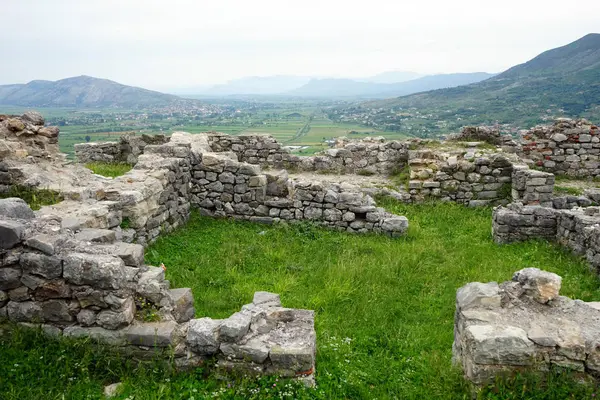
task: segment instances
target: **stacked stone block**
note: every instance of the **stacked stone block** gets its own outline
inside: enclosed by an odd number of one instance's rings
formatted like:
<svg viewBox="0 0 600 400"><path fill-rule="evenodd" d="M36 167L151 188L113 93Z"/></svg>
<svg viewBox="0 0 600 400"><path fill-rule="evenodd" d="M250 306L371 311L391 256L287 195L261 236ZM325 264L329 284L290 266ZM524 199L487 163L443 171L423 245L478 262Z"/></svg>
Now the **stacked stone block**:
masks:
<svg viewBox="0 0 600 400"><path fill-rule="evenodd" d="M512 176L512 199L527 205L532 205L537 204L552 207L552 201L554 188L555 178L553 174L536 170L529 169L525 166L519 166L514 169Z"/></svg>
<svg viewBox="0 0 600 400"><path fill-rule="evenodd" d="M245 163L240 163L226 156L213 153L202 153L201 162L193 166L192 195L192 203L198 207L203 214L218 217L231 217L266 223L306 220L348 232L367 232L371 231L396 236L404 233L408 227L407 218L392 215L377 207L373 199L361 192L344 190L340 185L328 185L318 182L293 182L284 174L263 173L258 166Z"/></svg>
<svg viewBox="0 0 600 400"><path fill-rule="evenodd" d="M502 154L478 157L468 157L464 154L453 155L438 153L431 149L409 150L410 180L408 184L408 190L413 202L420 202L428 198L439 199L443 201L451 201L472 206L479 206L494 203L505 202L509 196L512 178L513 164Z"/></svg>
<svg viewBox="0 0 600 400"><path fill-rule="evenodd" d="M118 142L98 142L75 144L74 148L76 157L79 163L101 162L110 163L124 163L133 164L137 163L139 156L144 153L144 150L147 145L154 145L167 143L169 139L163 135L149 135L143 134L138 136L134 133L130 134L126 134L120 137Z"/></svg>
<svg viewBox="0 0 600 400"><path fill-rule="evenodd" d="M549 172L577 177L594 177L600 175L600 131L597 126L584 119L575 120L560 118L552 126L537 126L521 133L522 156L533 160L537 166Z"/></svg>
<svg viewBox="0 0 600 400"><path fill-rule="evenodd" d="M527 268L515 273L512 280L499 285L495 282L487 283L470 283L457 290L453 355L453 361L463 369L466 378L477 384L491 383L498 375L511 375L516 372L535 371L547 371L551 368L559 368L596 377L600 377L600 304L588 303L559 295L561 284L560 276L534 268Z"/></svg>

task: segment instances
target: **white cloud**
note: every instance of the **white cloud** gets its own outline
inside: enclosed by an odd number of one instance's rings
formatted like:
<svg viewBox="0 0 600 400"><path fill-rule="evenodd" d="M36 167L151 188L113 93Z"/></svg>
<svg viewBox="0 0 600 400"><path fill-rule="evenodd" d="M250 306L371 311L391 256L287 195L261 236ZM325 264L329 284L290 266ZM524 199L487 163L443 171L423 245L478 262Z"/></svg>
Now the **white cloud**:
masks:
<svg viewBox="0 0 600 400"><path fill-rule="evenodd" d="M283 0L220 0L216 1L96 0L9 0L3 6L2 37L0 51L4 59L0 66L0 83L25 82L34 79L55 79L84 74L112 79L123 83L159 89L220 82L241 76L283 74L332 76L363 76L394 69L409 70L424 73L481 71L499 72L515 64L524 62L545 50L569 43L597 28L596 16L600 14L600 2L593 0L572 0L569 8L555 1L530 0L493 2L468 0L445 1L439 0L404 1L306 0L295 2Z"/></svg>

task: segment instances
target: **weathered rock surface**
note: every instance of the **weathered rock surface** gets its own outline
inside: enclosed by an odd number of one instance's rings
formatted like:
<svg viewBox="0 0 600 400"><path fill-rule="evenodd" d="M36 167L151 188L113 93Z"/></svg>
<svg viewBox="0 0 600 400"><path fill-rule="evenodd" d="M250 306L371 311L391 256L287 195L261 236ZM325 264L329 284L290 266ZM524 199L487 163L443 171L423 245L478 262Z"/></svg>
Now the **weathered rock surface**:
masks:
<svg viewBox="0 0 600 400"><path fill-rule="evenodd" d="M600 332L600 311L596 305L559 296L561 278L555 274L533 268L527 268L515 273L513 280L499 284L470 283L458 290L457 295L453 352L454 361L462 367L466 378L478 384L489 382L499 375L527 369L546 371L553 366L573 371L584 372L597 376L599 371L597 343Z"/></svg>

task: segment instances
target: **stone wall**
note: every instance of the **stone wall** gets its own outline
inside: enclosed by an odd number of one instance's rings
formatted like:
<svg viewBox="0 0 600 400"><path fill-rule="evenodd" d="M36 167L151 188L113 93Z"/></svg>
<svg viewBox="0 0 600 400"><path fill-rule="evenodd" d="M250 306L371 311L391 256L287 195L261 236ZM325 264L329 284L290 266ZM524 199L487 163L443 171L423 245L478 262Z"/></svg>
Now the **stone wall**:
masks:
<svg viewBox="0 0 600 400"><path fill-rule="evenodd" d="M160 355L173 360L178 369L198 366L209 357L217 357L217 368L240 373L268 374L313 380L316 345L313 311L282 308L278 295L257 291L252 302L227 319L215 320L206 317L194 319L194 300L190 288L171 289L162 268L144 265L144 246L117 241L114 230L65 227L60 217L49 215L36 216L22 200L13 198L0 201L0 319L43 329L48 334L75 337L85 336L116 347L137 359L150 359ZM145 323L143 316L150 308L159 320Z"/></svg>
<svg viewBox="0 0 600 400"><path fill-rule="evenodd" d="M594 177L600 175L600 131L597 126L584 119L574 120L562 118L556 121L552 126L537 126L521 133L522 156L531 159L538 167L555 174L563 174L578 177Z"/></svg>
<svg viewBox="0 0 600 400"><path fill-rule="evenodd" d="M529 169L525 166L516 166L512 175L512 200L519 201L525 204L538 204L544 206L552 206L552 202L555 179L553 174L536 170Z"/></svg>
<svg viewBox="0 0 600 400"><path fill-rule="evenodd" d="M46 160L61 158L58 145L59 128L55 127L44 127L45 122L43 116L39 113L34 111L30 111L20 116L16 116L0 115L0 160L12 159L16 159L24 161L30 161L43 159Z"/></svg>
<svg viewBox="0 0 600 400"><path fill-rule="evenodd" d="M126 134L120 137L118 142L96 142L75 144L74 148L77 161L81 163L99 162L112 163L122 163L135 164L147 145L154 145L167 143L169 139L163 135L149 135L143 134L138 136L134 133L130 134Z"/></svg>
<svg viewBox="0 0 600 400"><path fill-rule="evenodd" d="M192 204L200 208L202 214L220 217L232 217L266 223L307 220L322 225L350 232L366 232L371 231L396 236L404 233L408 227L408 220L404 217L395 216L376 206L375 202L370 196L358 191L344 189L341 185L318 182L295 182L289 179L286 172L274 173L264 172L256 165L238 162L225 155L213 153L203 153L200 162L193 166L192 193Z"/></svg>
<svg viewBox="0 0 600 400"><path fill-rule="evenodd" d="M525 206L516 203L505 207L498 207L494 209L493 214L492 232L495 241L500 244L535 239L544 239L557 242L567 247L577 254L584 256L594 270L600 269L600 212L598 207L577 208L570 210L559 210L547 207L533 206Z"/></svg>
<svg viewBox="0 0 600 400"><path fill-rule="evenodd" d="M468 284L457 290L453 355L453 361L463 369L466 378L477 384L491 383L499 375L528 371L548 371L552 366L596 377L600 377L600 303L587 303L559 295L562 280L558 275L533 268L527 268L515 273L511 281L499 284L495 282L485 283L476 282Z"/></svg>
<svg viewBox="0 0 600 400"><path fill-rule="evenodd" d="M477 157L472 153L466 152L455 154L437 152L432 149L409 150L410 181L408 183L408 191L413 202L420 202L428 198L439 199L443 201L451 201L472 206L478 206L508 201L511 193L511 187L513 164L505 155L500 154L484 155Z"/></svg>
<svg viewBox="0 0 600 400"><path fill-rule="evenodd" d="M234 136L221 133L211 132L207 134L210 146L214 152L232 152L236 154L239 161L269 167L303 171L323 171L342 174L347 173L388 174L405 166L408 155L408 144L400 141L387 141L383 138L371 138L349 141L345 138L337 138L335 147L313 156L298 156L292 154L270 135L242 135Z"/></svg>

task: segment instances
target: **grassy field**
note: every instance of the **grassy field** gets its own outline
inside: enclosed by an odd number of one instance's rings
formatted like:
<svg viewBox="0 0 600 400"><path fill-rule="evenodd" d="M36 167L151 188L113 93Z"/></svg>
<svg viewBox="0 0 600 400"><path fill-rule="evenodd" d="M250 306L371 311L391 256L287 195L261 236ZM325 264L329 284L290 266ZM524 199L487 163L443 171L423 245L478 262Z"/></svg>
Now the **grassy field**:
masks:
<svg viewBox="0 0 600 400"><path fill-rule="evenodd" d="M255 381L217 381L208 369L174 375L165 367L156 365L134 368L123 358L115 358L104 352L94 353L87 343L56 342L21 332L1 337L3 349L0 353L0 399L67 399L100 398L102 385L122 381L126 384L120 399L278 398L360 399L472 399L472 389L450 365L456 289L468 282L506 281L520 268L536 267L555 272L563 277L562 294L588 301L600 300L599 283L583 261L558 247L544 242L531 242L500 246L493 243L490 233L491 210L487 208L473 209L451 204L403 205L390 200L383 203L388 210L407 216L411 224L407 237L395 239L373 235L352 235L319 229L309 225L273 226L204 218L194 214L187 226L161 239L147 250L146 261L154 266L162 262L174 287L191 287L194 291L197 317L225 318L252 300L254 291L263 290L280 293L284 306L316 310L317 341L317 389L304 389L274 378ZM577 383L564 376L551 373L542 382L533 377L520 377L498 382L475 393L480 399L573 399L592 398L597 388Z"/></svg>
<svg viewBox="0 0 600 400"><path fill-rule="evenodd" d="M107 177L116 177L121 176L131 170L133 166L131 164L123 163L112 163L96 162L85 164L85 167L89 169L96 174L101 175Z"/></svg>

